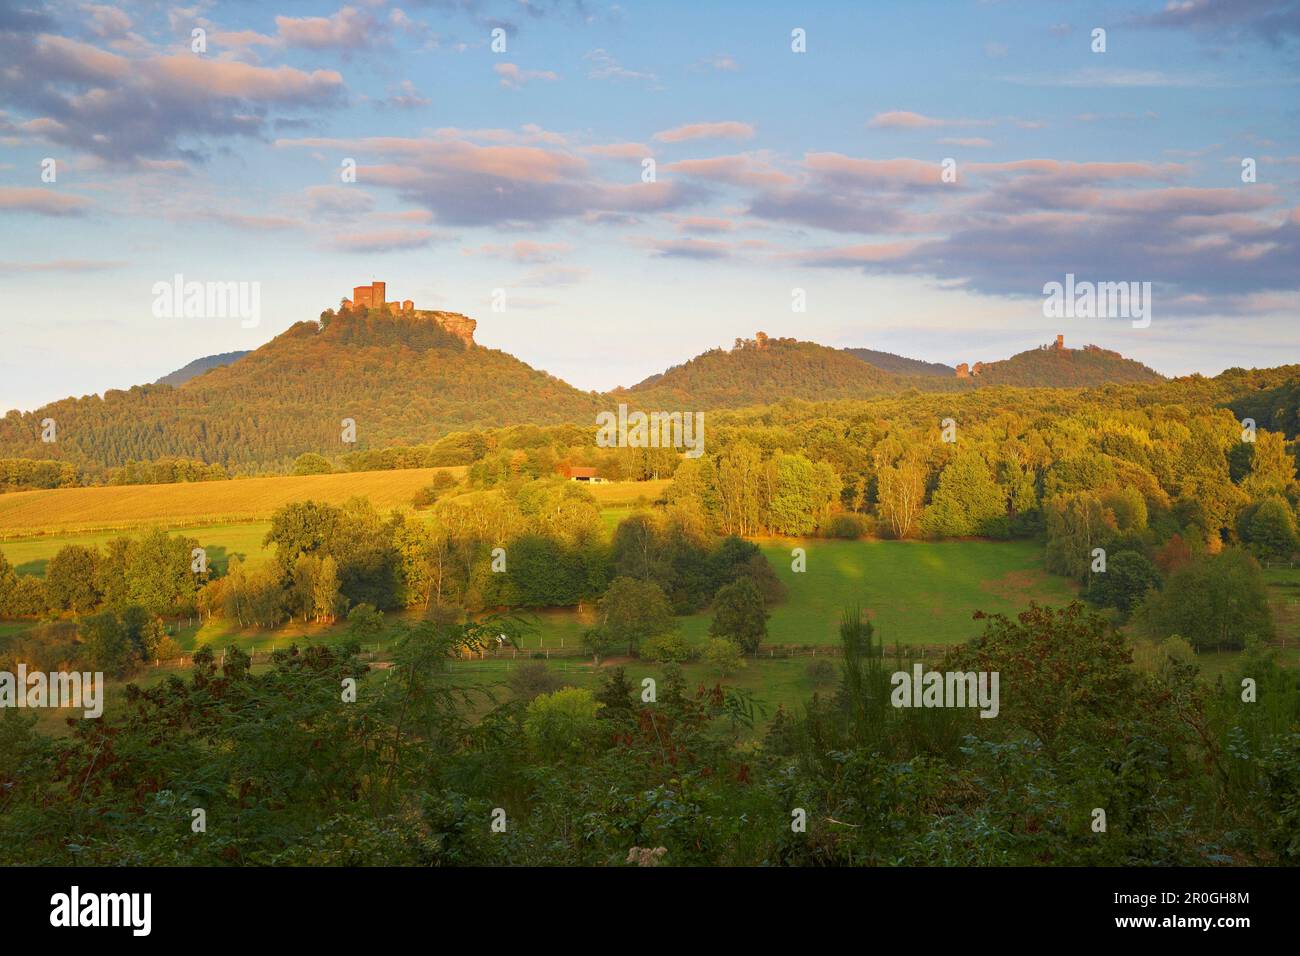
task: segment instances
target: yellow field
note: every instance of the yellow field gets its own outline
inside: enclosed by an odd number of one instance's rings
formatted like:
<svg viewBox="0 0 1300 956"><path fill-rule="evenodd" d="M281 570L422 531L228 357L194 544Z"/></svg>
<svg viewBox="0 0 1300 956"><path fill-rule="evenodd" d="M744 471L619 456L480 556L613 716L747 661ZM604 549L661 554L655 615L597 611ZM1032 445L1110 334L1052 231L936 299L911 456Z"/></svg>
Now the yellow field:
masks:
<svg viewBox="0 0 1300 956"><path fill-rule="evenodd" d="M458 478L464 474L465 467L363 472L322 475L256 478L210 482L41 490L0 495L0 538L123 529L154 523L172 528L205 524L224 524L268 519L276 509L290 502L312 499L338 505L355 496L367 497L380 510L409 504L418 489L427 486L438 471L446 471Z"/></svg>
<svg viewBox="0 0 1300 956"><path fill-rule="evenodd" d="M275 510L290 502L312 499L337 505L354 496L367 497L380 511L409 504L417 491L429 484L436 473L443 470L460 479L467 469L460 467L345 473L326 475L253 478L228 481L43 490L0 495L0 539L124 530L152 524L171 529L204 525L245 523L269 519ZM663 494L669 480L621 482L585 486L602 506L617 508L652 502Z"/></svg>
<svg viewBox="0 0 1300 956"><path fill-rule="evenodd" d="M636 482L630 481L585 485L598 503L603 506L633 505L644 499L646 503L650 503L661 497L670 483L669 479Z"/></svg>

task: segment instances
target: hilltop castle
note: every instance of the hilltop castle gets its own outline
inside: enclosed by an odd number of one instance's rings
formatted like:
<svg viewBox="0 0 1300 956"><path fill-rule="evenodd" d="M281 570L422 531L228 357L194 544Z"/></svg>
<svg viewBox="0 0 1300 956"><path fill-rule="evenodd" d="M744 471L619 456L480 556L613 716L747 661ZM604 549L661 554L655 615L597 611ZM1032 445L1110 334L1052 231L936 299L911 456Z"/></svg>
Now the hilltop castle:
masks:
<svg viewBox="0 0 1300 956"><path fill-rule="evenodd" d="M469 346L475 345L473 337L477 322L461 314L431 310L416 310L412 300L386 302L386 282L373 282L369 285L354 286L352 299L343 298L340 305L342 312L364 309L390 312L400 315L431 319Z"/></svg>

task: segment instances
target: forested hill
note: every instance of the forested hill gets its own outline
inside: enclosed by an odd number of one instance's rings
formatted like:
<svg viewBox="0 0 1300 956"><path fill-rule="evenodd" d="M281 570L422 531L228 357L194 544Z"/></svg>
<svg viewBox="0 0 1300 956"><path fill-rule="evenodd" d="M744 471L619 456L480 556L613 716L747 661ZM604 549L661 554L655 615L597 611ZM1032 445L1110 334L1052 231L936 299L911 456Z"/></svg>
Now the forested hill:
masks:
<svg viewBox="0 0 1300 956"><path fill-rule="evenodd" d="M842 350L883 371L903 375L930 375L940 377L955 377L955 368L943 364L927 362L890 353L866 348L846 348Z"/></svg>
<svg viewBox="0 0 1300 956"><path fill-rule="evenodd" d="M906 385L900 379L865 362L846 351L791 339L769 339L761 336L756 340L738 340L733 350L713 349L614 395L624 398L634 397L642 407L700 409L767 404L790 398L813 400L864 397L869 394L900 389Z"/></svg>
<svg viewBox="0 0 1300 956"><path fill-rule="evenodd" d="M213 368L229 365L248 354L248 351L233 351L216 355L203 357L190 362L181 368L157 380L155 384L178 386Z"/></svg>
<svg viewBox="0 0 1300 956"><path fill-rule="evenodd" d="M1116 352L1089 346L1083 349L1039 348L1019 353L1008 359L981 364L977 369L972 369L972 380L980 385L1008 385L1030 387L1090 387L1111 383L1116 384L1158 382L1165 378L1149 367L1123 356Z"/></svg>
<svg viewBox="0 0 1300 956"><path fill-rule="evenodd" d="M215 368L179 386L149 385L53 403L30 413L11 412L0 421L0 458L39 458L105 466L175 455L230 466L284 466L306 450L325 453L428 442L452 430L522 423L589 422L607 404L502 352L466 344L431 320L387 314L326 312L320 322L300 322L230 366ZM348 417L356 422L356 444L343 445L341 421ZM40 422L48 417L56 421L56 442L42 443Z"/></svg>

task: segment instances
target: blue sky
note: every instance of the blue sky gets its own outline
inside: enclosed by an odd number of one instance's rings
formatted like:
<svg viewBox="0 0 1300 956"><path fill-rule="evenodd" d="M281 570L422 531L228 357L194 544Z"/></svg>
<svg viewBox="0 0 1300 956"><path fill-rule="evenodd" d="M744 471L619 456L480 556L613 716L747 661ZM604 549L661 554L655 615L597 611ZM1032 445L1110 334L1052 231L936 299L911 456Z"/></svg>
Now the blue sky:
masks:
<svg viewBox="0 0 1300 956"><path fill-rule="evenodd" d="M1134 2L677 3L437 2L115 4L0 2L0 388L0 410L150 381L198 356L257 346L373 279L387 281L389 297L476 317L478 339L587 389L625 385L756 330L834 345L872 347L951 364L1001 358L1065 333L1068 344L1099 343L1173 374L1300 361L1300 3L1289 0ZM1143 330L1120 318L1046 320L1041 287L1070 273L1096 281L1151 281L1154 321ZM260 282L262 320L156 318L151 287L180 272L187 280ZM1242 157L1256 160L1257 182L1242 183ZM356 160L356 183L341 182L340 163ZM806 31L806 53L791 51L793 29ZM956 161L956 182L940 180L943 160ZM807 311L792 311L792 289L804 289ZM1106 29L1106 52L1092 51L1095 27ZM55 159L57 180L42 181L42 160ZM494 289L505 289L505 311L490 310ZM205 30L206 51L193 52L193 30ZM643 160L655 160L655 182L643 182Z"/></svg>

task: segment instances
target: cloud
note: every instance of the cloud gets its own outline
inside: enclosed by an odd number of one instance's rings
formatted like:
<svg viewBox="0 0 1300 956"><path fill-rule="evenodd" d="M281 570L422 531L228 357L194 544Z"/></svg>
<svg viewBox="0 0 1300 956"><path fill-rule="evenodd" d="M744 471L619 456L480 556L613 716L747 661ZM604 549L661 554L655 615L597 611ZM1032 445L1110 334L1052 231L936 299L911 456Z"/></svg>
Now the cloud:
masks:
<svg viewBox="0 0 1300 956"><path fill-rule="evenodd" d="M416 109L431 105L431 100L422 96L411 81L405 80L394 87L389 87L387 98L383 101L386 106L399 109Z"/></svg>
<svg viewBox="0 0 1300 956"><path fill-rule="evenodd" d="M987 148L992 147L993 143L988 139L979 137L947 137L945 138L940 138L937 142L944 145L953 145L971 148Z"/></svg>
<svg viewBox="0 0 1300 956"><path fill-rule="evenodd" d="M696 64L695 69L707 68L721 72L736 72L739 68L737 61L730 54L717 54L703 59Z"/></svg>
<svg viewBox="0 0 1300 956"><path fill-rule="evenodd" d="M583 153L614 159L638 160L652 156L652 149L643 143L624 142L601 145L589 146L582 148Z"/></svg>
<svg viewBox="0 0 1300 956"><path fill-rule="evenodd" d="M359 168L359 181L395 191L405 201L431 210L439 222L464 226L533 224L601 212L663 211L699 201L705 196L701 188L674 182L640 183L607 183L593 176L585 159L567 148L544 145L478 145L449 130L424 138L376 137L357 140L311 138L277 141L277 147L290 148L348 149L349 154L380 157L380 163Z"/></svg>
<svg viewBox="0 0 1300 956"><path fill-rule="evenodd" d="M572 248L569 244L561 242L553 243L546 243L527 240L520 240L508 245L485 245L475 248L462 248L462 254L469 256L486 256L496 258L506 258L519 263L539 264L553 262L569 252Z"/></svg>
<svg viewBox="0 0 1300 956"><path fill-rule="evenodd" d="M208 221L251 232L273 232L300 228L302 223L290 217L249 214L230 211L206 209L177 216L182 219Z"/></svg>
<svg viewBox="0 0 1300 956"><path fill-rule="evenodd" d="M29 212L47 216L60 217L81 215L93 205L92 201L83 197L44 188L0 187L0 211Z"/></svg>
<svg viewBox="0 0 1300 956"><path fill-rule="evenodd" d="M1174 74L1158 70L1086 68L1070 72L1060 72L1048 74L1004 76L1003 81L1019 85L1053 87L1082 88L1224 88L1236 85L1217 76L1209 74Z"/></svg>
<svg viewBox="0 0 1300 956"><path fill-rule="evenodd" d="M682 160L666 164L662 167L665 171L690 177L743 186L770 188L791 183L792 179L789 175L775 168L764 154L745 153L707 158Z"/></svg>
<svg viewBox="0 0 1300 956"><path fill-rule="evenodd" d="M658 83L658 78L655 73L637 71L626 69L612 56L605 49L595 49L584 55L584 59L592 64L588 73L588 78L596 80L613 80Z"/></svg>
<svg viewBox="0 0 1300 956"><path fill-rule="evenodd" d="M305 71L286 66L270 68L183 53L130 58L81 42L47 34L33 35L10 32L0 34L0 102L35 118L33 132L46 142L82 151L111 162L128 163L144 158L172 157L199 158L201 146L180 143L226 136L255 137L263 134L270 110L277 107L320 108L340 105L344 88L341 76L333 70Z"/></svg>
<svg viewBox="0 0 1300 956"><path fill-rule="evenodd" d="M662 142L674 143L700 139L731 139L744 140L753 138L755 130L751 124L735 121L697 123L680 126L655 133L653 139Z"/></svg>
<svg viewBox="0 0 1300 956"><path fill-rule="evenodd" d="M367 49L383 41L383 28L372 16L355 8L345 6L330 17L312 17L296 18L281 16L275 18L278 35L287 46L315 50L355 51Z"/></svg>
<svg viewBox="0 0 1300 956"><path fill-rule="evenodd" d="M695 239L665 239L641 238L631 241L650 250L655 258L678 258L710 261L731 257L732 251L730 244L714 241Z"/></svg>
<svg viewBox="0 0 1300 956"><path fill-rule="evenodd" d="M1131 22L1137 25L1157 28L1180 29L1209 34L1217 41L1250 35L1276 46L1280 46L1284 39L1300 36L1300 4L1292 0L1169 0L1158 13L1133 17Z"/></svg>
<svg viewBox="0 0 1300 956"><path fill-rule="evenodd" d="M736 224L732 220L718 217L698 216L668 216L669 220L673 222L679 231L706 234L714 234L730 232L736 230Z"/></svg>
<svg viewBox="0 0 1300 956"><path fill-rule="evenodd" d="M552 71L534 71L522 70L518 65L511 63L500 63L493 66L493 70L500 78L500 87L508 89L519 89L531 82L536 81L554 82L560 77Z"/></svg>
<svg viewBox="0 0 1300 956"><path fill-rule="evenodd" d="M975 119L943 119L924 115L908 111L890 111L876 114L868 123L868 127L887 129L915 129L956 126L992 126L995 121Z"/></svg>
<svg viewBox="0 0 1300 956"><path fill-rule="evenodd" d="M329 237L328 244L337 251L357 253L378 253L423 248L442 237L430 230L410 229L388 229L370 231L338 233Z"/></svg>
<svg viewBox="0 0 1300 956"><path fill-rule="evenodd" d="M309 187L304 191L307 213L314 218L339 219L353 218L370 214L375 206L374 197L355 185L325 185Z"/></svg>

